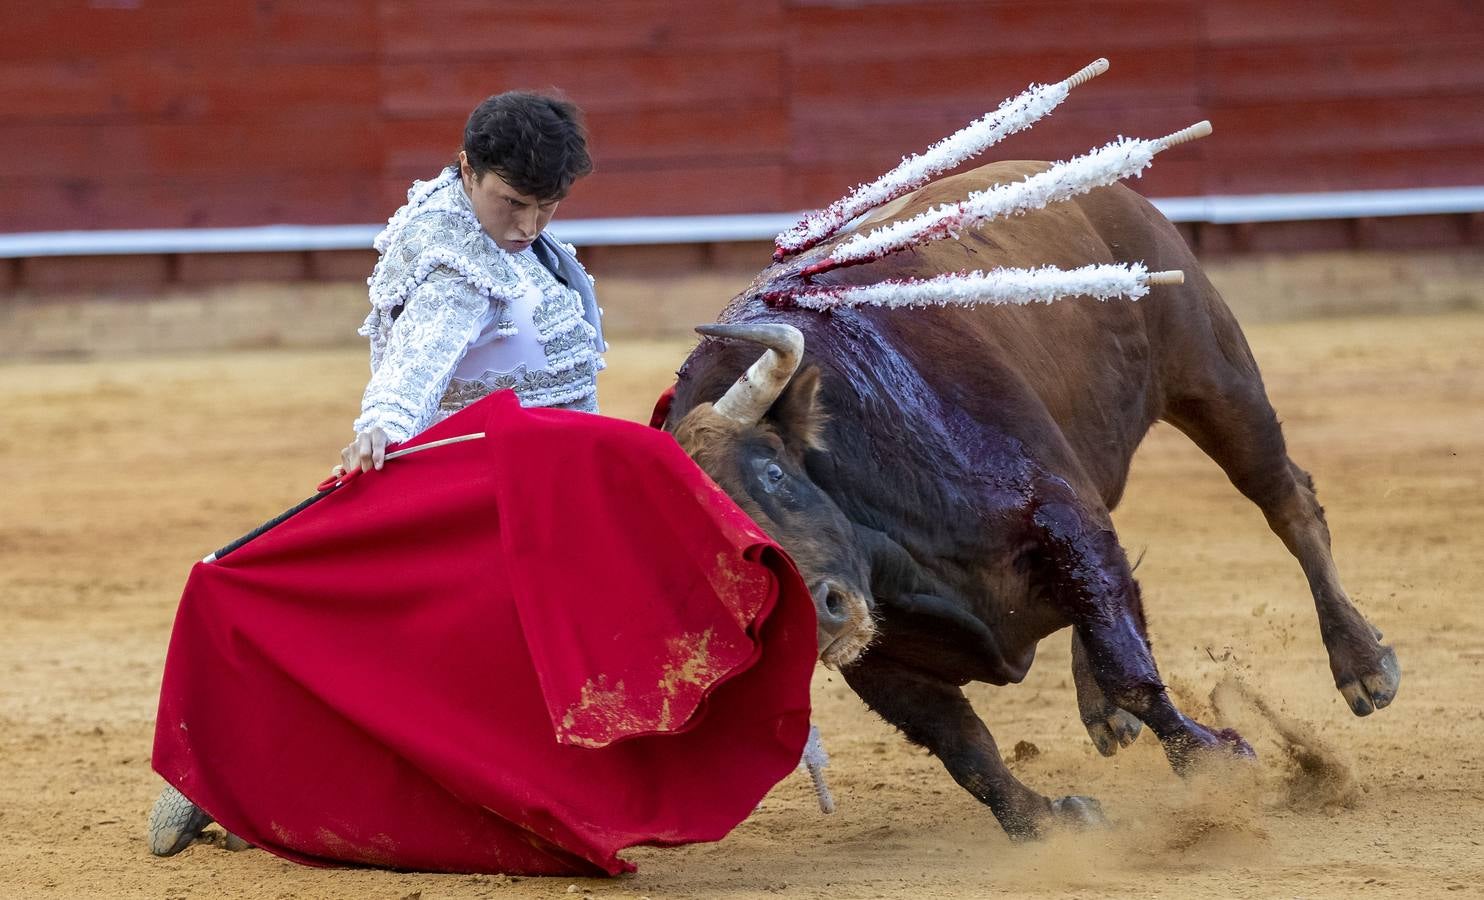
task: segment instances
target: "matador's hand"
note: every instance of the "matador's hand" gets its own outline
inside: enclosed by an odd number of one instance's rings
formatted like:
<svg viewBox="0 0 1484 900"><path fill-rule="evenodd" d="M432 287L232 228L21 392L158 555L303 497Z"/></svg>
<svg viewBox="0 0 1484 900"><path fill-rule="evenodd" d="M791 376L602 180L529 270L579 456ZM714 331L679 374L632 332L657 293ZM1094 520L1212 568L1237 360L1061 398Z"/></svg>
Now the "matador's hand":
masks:
<svg viewBox="0 0 1484 900"><path fill-rule="evenodd" d="M388 440L386 434L381 427L375 426L367 431L358 433L355 439L342 450L342 466L337 466L342 472L358 467L364 472L373 468L380 470L384 464Z"/></svg>

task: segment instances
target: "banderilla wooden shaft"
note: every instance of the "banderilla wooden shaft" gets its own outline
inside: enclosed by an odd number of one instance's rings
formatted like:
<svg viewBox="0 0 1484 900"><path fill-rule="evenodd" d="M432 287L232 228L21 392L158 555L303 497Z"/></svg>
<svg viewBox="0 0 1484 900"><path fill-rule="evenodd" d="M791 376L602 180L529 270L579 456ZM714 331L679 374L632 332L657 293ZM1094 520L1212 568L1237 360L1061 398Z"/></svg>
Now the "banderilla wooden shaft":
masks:
<svg viewBox="0 0 1484 900"><path fill-rule="evenodd" d="M1203 120L1186 128L1157 140L1156 144L1161 151L1178 145L1196 140L1210 135L1213 130L1209 120Z"/></svg>
<svg viewBox="0 0 1484 900"><path fill-rule="evenodd" d="M1086 83L1099 75L1107 72L1110 64L1106 58L1099 58L1065 80L1069 88L1074 88Z"/></svg>

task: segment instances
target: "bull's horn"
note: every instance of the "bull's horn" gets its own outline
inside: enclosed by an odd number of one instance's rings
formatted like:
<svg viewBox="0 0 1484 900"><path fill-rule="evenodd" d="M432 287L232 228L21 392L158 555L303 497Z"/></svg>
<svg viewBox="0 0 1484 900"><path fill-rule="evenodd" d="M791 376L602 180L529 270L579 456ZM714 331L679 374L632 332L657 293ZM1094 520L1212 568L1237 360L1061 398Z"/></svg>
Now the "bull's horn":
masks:
<svg viewBox="0 0 1484 900"><path fill-rule="evenodd" d="M769 348L714 405L715 411L723 417L748 425L757 423L777 399L800 364L804 347L803 334L793 326L780 323L747 324L711 324L699 326L695 329L700 334L717 338L749 341Z"/></svg>

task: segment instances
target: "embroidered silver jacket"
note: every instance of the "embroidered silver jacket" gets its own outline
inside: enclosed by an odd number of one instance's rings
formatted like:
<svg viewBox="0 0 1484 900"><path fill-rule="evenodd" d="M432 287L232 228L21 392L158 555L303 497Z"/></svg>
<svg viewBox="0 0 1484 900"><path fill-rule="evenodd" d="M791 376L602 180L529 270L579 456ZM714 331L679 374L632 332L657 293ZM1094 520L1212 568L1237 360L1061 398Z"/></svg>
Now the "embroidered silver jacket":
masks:
<svg viewBox="0 0 1484 900"><path fill-rule="evenodd" d="M555 262L571 287L564 286L538 262L504 252L483 232L463 191L455 168L449 167L434 181L414 183L405 206L400 208L374 243L381 256L368 282L372 309L359 332L370 340L371 375L354 428L359 432L380 425L393 443L403 441L494 390L513 387L525 406L551 406L596 411L596 375L604 366L600 316L588 277L570 248L542 235L542 248ZM452 378L454 371L492 314L500 336L514 336L516 326L503 314L508 303L531 290L539 290L542 300L532 316L546 359L546 368L461 380Z"/></svg>

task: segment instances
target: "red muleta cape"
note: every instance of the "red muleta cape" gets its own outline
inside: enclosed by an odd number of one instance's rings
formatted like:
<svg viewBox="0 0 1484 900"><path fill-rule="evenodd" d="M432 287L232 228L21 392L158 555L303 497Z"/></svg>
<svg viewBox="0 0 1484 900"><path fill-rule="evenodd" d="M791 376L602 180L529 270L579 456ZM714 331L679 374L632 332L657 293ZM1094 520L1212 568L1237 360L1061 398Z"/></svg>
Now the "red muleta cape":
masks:
<svg viewBox="0 0 1484 900"><path fill-rule="evenodd" d="M473 405L410 441L408 446L482 430L488 437L419 452L349 481L326 498L218 561L195 565L184 590L166 662L153 751L154 770L233 833L280 856L307 864L363 864L427 871L597 875L633 870L616 852L626 847L719 840L748 815L768 789L796 767L808 733L810 677L817 649L812 601L788 558L665 434L632 423L581 413L523 408L504 391Z"/></svg>

